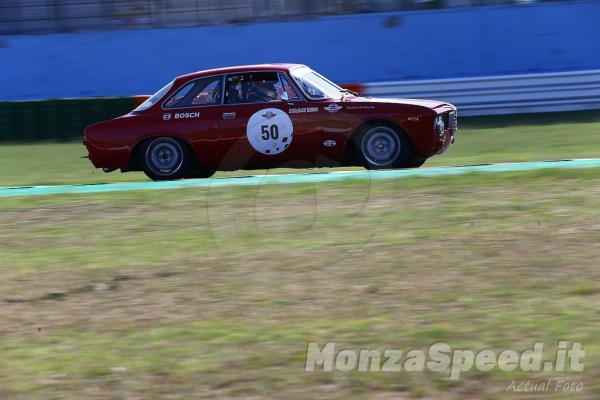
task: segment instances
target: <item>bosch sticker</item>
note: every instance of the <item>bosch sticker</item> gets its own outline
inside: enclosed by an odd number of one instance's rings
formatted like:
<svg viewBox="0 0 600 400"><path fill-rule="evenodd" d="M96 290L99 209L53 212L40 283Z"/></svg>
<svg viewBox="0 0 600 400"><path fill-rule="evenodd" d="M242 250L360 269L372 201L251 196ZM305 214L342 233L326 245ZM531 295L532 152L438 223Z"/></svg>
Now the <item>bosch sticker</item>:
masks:
<svg viewBox="0 0 600 400"><path fill-rule="evenodd" d="M176 113L174 117L175 119L194 118L200 117L200 112L194 112L192 113Z"/></svg>
<svg viewBox="0 0 600 400"><path fill-rule="evenodd" d="M247 135L249 142L255 150L263 154L270 155L275 155L280 153L287 149L291 143L293 132L293 125L289 116L283 110L272 108L268 108L259 111L253 114L249 120L247 127Z"/></svg>
<svg viewBox="0 0 600 400"><path fill-rule="evenodd" d="M188 113L190 112L186 113L175 113L174 115L174 119L196 118L200 117L200 112L196 112ZM170 113L166 113L164 114L163 115L163 120L167 121L171 119L172 115Z"/></svg>

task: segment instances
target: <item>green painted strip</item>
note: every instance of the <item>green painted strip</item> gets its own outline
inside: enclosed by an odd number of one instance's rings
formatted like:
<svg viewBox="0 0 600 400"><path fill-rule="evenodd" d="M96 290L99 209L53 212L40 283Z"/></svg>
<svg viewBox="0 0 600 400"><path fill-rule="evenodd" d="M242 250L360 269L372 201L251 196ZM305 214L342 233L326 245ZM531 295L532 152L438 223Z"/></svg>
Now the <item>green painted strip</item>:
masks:
<svg viewBox="0 0 600 400"><path fill-rule="evenodd" d="M421 176L433 176L456 175L472 172L481 173L493 173L550 169L595 168L600 167L600 159L579 159L575 160L549 161L468 166L444 167L438 167L402 170L364 171L338 171L322 173L309 173L278 175L268 175L241 177L186 180L155 182L144 182L107 184L48 186L20 187L0 187L0 197L63 194L88 194L121 191L171 189L197 187L213 187L242 185L251 186L269 184L313 183L351 179L391 179Z"/></svg>

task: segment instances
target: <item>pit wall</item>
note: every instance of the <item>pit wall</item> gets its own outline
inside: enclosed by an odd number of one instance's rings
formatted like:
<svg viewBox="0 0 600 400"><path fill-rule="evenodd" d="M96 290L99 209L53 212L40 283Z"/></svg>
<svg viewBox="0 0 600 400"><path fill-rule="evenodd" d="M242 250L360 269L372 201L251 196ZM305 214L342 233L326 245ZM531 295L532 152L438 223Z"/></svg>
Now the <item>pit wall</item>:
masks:
<svg viewBox="0 0 600 400"><path fill-rule="evenodd" d="M600 0L537 3L505 6L480 7L322 17L315 20L163 29L110 31L28 36L0 36L0 100L24 100L71 97L128 96L153 93L174 77L193 71L231 65L277 62L294 62L308 65L340 84L554 72L600 69L600 25L597 21L600 11Z"/></svg>
<svg viewBox="0 0 600 400"><path fill-rule="evenodd" d="M0 102L0 142L19 142L23 143L43 141L66 141L81 140L86 127L98 122L118 117L126 114L139 105L148 97L144 96L132 96L130 97L109 97L52 99L25 101L8 101Z"/></svg>

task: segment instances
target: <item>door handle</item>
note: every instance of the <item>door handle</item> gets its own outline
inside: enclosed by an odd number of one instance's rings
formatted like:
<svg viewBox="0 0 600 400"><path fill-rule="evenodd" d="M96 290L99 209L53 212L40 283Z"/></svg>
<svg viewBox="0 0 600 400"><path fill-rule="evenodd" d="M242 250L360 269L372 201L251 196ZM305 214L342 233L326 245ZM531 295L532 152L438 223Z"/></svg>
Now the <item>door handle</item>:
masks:
<svg viewBox="0 0 600 400"><path fill-rule="evenodd" d="M235 112L231 112L227 113L223 113L223 118L226 119L230 119L235 118L236 114Z"/></svg>

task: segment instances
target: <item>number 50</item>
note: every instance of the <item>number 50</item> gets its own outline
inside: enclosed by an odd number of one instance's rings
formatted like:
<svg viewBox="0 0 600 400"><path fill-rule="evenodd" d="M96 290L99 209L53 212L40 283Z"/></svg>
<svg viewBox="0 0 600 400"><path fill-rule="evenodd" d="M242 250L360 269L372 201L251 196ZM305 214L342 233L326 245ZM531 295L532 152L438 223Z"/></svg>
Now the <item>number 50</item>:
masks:
<svg viewBox="0 0 600 400"><path fill-rule="evenodd" d="M261 126L262 138L264 140L269 140L270 137L273 140L277 140L279 136L278 126L276 125L263 125Z"/></svg>

